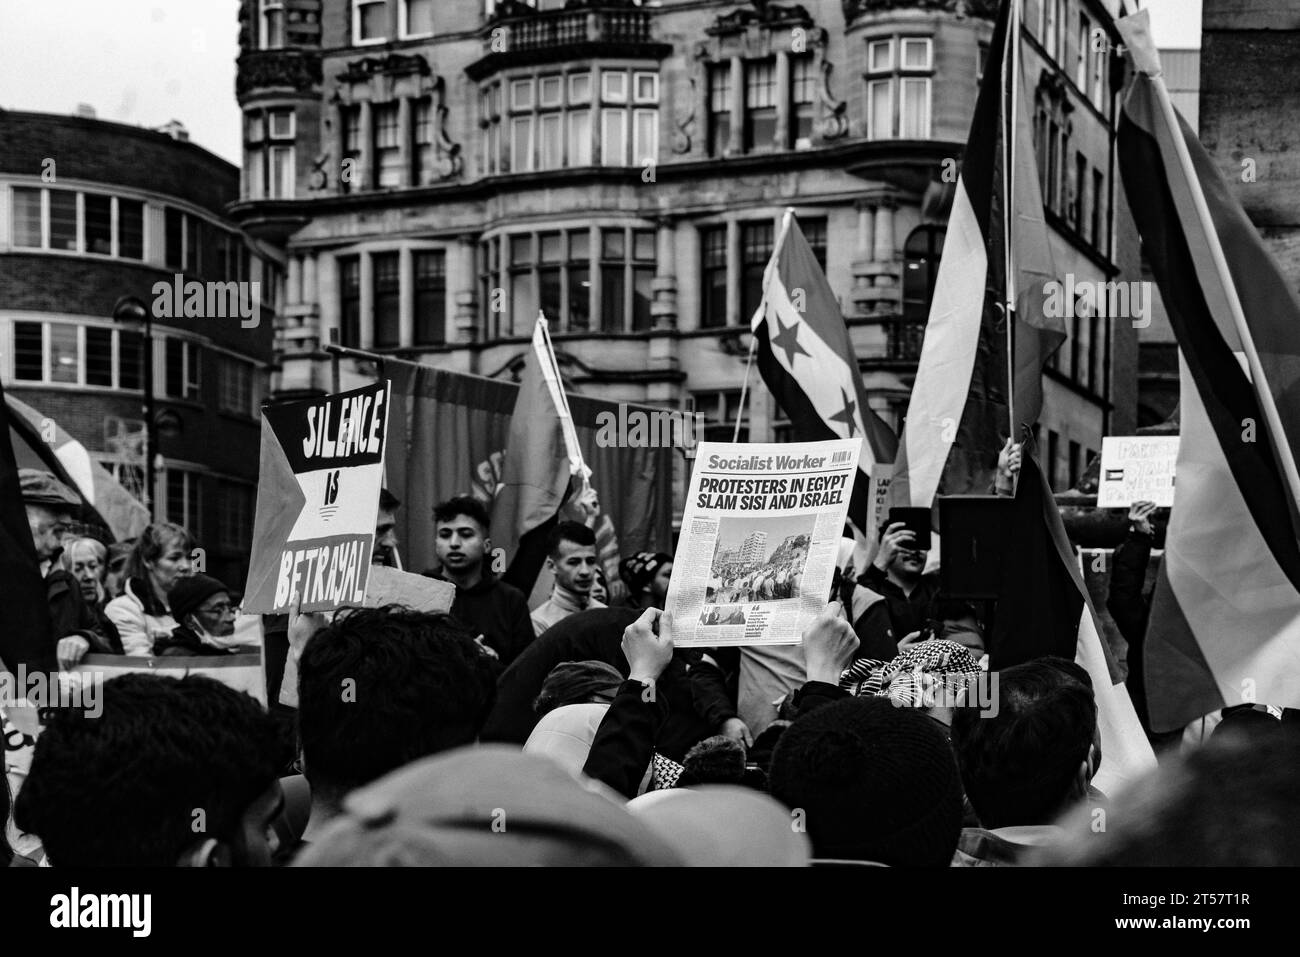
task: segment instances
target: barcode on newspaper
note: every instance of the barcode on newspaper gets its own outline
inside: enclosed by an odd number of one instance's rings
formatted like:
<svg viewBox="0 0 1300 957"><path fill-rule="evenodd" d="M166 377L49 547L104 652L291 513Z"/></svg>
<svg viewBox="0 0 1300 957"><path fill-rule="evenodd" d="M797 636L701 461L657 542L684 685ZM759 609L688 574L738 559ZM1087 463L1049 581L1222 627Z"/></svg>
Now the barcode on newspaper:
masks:
<svg viewBox="0 0 1300 957"><path fill-rule="evenodd" d="M853 454L849 451L835 452L831 458L831 464L834 465L841 464L850 460Z"/></svg>

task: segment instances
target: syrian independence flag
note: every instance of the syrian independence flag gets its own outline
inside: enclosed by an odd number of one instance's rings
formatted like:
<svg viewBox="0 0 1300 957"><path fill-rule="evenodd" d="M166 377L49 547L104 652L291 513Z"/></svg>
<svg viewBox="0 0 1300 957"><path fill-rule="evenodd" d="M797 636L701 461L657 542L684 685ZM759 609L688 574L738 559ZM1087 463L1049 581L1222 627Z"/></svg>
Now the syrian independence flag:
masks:
<svg viewBox="0 0 1300 957"><path fill-rule="evenodd" d="M494 548L503 548L508 567L502 578L529 596L545 561L545 538L559 520L560 510L576 488L575 477L582 479L586 474L575 428L547 333L546 319L539 314L511 419L502 472L502 484L493 502L491 517L491 537Z"/></svg>
<svg viewBox="0 0 1300 957"><path fill-rule="evenodd" d="M998 601L994 632L989 643L989 671L996 672L1049 654L1075 661L1089 673L1097 706L1103 761L1093 783L1107 795L1155 767L1155 757L1115 663L1101 634L1080 566L1049 485L1030 451L1026 449L1016 494L1007 522L1009 531L1002 574L1004 583Z"/></svg>
<svg viewBox="0 0 1300 957"><path fill-rule="evenodd" d="M1145 646L1146 688L1151 726L1171 731L1222 707L1246 702L1300 708L1300 548L1297 544L1295 450L1300 441L1300 301L1193 132L1171 107L1144 11L1117 24L1138 70L1124 105L1118 140L1121 175L1146 254L1158 284L1181 351L1181 429L1175 498L1151 608Z"/></svg>
<svg viewBox="0 0 1300 957"><path fill-rule="evenodd" d="M40 671L53 674L57 669L45 587L40 575L40 566L22 498L15 453L7 428L0 431L0 607L4 608L5 622L0 631L0 666L16 674L20 665L29 672ZM0 384L0 409L5 408L4 388Z"/></svg>
<svg viewBox="0 0 1300 957"><path fill-rule="evenodd" d="M760 373L792 424L794 441L816 441L839 438L862 438L863 444L857 478L850 499L848 518L860 533L867 528L871 471L874 464L892 462L897 442L890 428L868 407L857 362L838 302L812 250L799 227L792 210L787 210L778 242L763 276L763 300L752 321Z"/></svg>
<svg viewBox="0 0 1300 957"><path fill-rule="evenodd" d="M1004 3L997 19L949 219L933 297L890 492L890 505L930 508L938 494L987 493L994 482L998 453L1010 433L1008 338L1005 315L1006 251L1004 220L1004 128L1013 125L1015 149L1010 188L1013 214L1010 225L1015 294L1014 361L1014 415L1017 426L1036 423L1042 405L1042 366L1066 337L1064 319L1044 316L1044 285L1055 278L1029 124L1030 102L1024 95L1018 51L1019 22L1014 3Z"/></svg>

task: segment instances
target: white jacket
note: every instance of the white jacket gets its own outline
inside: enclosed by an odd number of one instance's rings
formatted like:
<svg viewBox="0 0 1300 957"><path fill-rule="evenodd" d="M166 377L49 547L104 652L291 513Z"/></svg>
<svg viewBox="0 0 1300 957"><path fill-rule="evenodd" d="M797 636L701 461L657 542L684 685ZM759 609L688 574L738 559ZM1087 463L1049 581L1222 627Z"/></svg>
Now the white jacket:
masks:
<svg viewBox="0 0 1300 957"><path fill-rule="evenodd" d="M123 594L109 602L105 609L105 614L118 629L124 653L130 656L152 656L154 643L158 638L169 636L178 625L170 614L155 615L146 613L144 605L135 592L136 581L129 579L124 583Z"/></svg>

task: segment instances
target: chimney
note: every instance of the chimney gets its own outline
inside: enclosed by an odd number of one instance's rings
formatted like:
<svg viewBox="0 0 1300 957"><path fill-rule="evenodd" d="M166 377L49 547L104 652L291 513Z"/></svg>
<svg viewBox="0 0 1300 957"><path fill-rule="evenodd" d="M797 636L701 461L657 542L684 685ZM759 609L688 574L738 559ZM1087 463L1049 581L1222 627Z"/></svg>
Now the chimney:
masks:
<svg viewBox="0 0 1300 957"><path fill-rule="evenodd" d="M93 119L97 118L97 114L95 109L92 105L83 102L77 104L73 115L79 117Z"/></svg>
<svg viewBox="0 0 1300 957"><path fill-rule="evenodd" d="M180 142L189 142L189 134L187 129L181 121L174 119L156 129L156 131L163 133Z"/></svg>

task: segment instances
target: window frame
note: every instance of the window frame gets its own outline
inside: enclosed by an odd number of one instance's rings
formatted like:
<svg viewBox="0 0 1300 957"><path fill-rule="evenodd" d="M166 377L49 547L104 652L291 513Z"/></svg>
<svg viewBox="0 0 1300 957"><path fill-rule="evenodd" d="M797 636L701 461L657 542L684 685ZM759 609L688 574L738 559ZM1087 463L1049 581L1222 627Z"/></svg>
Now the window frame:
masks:
<svg viewBox="0 0 1300 957"><path fill-rule="evenodd" d="M351 0L351 31L350 38L352 46L371 46L385 43L389 41L386 23L384 35L364 40L361 36L362 8L369 6L381 6L386 12L388 4L386 0Z"/></svg>
<svg viewBox="0 0 1300 957"><path fill-rule="evenodd" d="M285 0L259 0L258 7L258 49L267 50L284 49L287 45L287 14ZM268 38L268 22L270 14L278 10L280 18L280 42L272 46Z"/></svg>
<svg viewBox="0 0 1300 957"><path fill-rule="evenodd" d="M403 40L416 39L424 39L433 37L436 31L431 29L427 32L417 33L409 31L409 6L413 0L398 0L398 38ZM433 0L426 0L430 5L430 18L432 22L436 5Z"/></svg>

